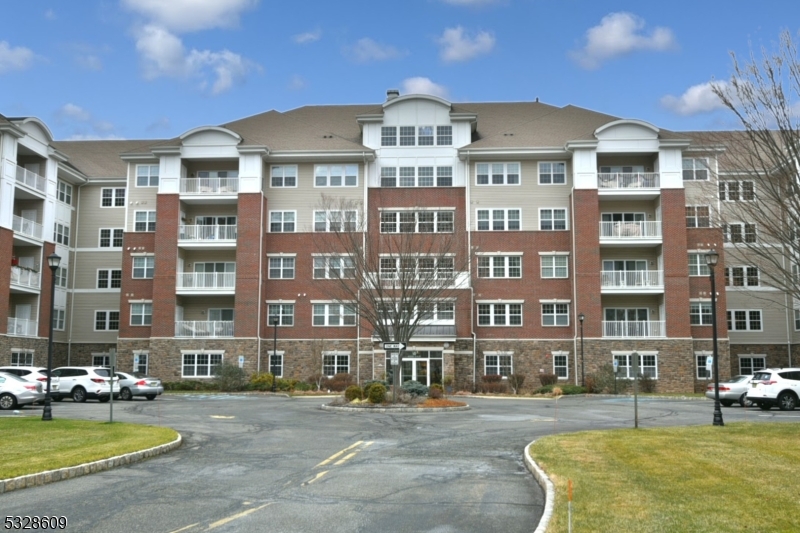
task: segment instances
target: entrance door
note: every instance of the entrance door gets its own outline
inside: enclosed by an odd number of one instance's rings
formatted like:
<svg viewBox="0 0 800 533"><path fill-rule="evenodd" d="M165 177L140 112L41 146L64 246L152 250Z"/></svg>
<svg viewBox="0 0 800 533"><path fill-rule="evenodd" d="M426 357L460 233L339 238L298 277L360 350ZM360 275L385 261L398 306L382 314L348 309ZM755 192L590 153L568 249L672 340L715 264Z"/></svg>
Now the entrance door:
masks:
<svg viewBox="0 0 800 533"><path fill-rule="evenodd" d="M442 351L417 351L409 353L403 357L403 362L401 368L401 382L404 383L411 380L417 381L425 386L429 386L435 383L442 383Z"/></svg>

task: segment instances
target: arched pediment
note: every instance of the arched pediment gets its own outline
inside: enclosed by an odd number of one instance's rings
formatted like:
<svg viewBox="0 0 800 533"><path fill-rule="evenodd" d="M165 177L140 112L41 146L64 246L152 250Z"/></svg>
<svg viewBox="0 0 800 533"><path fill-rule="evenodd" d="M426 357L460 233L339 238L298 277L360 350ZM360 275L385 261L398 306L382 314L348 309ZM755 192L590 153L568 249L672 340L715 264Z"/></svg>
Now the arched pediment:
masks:
<svg viewBox="0 0 800 533"><path fill-rule="evenodd" d="M52 133L48 127L40 119L33 117L29 117L13 122L22 129L29 135L46 145L54 141Z"/></svg>
<svg viewBox="0 0 800 533"><path fill-rule="evenodd" d="M594 134L597 139L606 139L610 140L619 139L658 139L659 128L647 122L634 119L622 119L607 123L595 130Z"/></svg>
<svg viewBox="0 0 800 533"><path fill-rule="evenodd" d="M400 96L385 102L382 107L385 109L392 106L413 100L426 100L449 108L451 107L451 103L439 97L426 94L408 94L406 95Z"/></svg>
<svg viewBox="0 0 800 533"><path fill-rule="evenodd" d="M242 140L241 136L229 129L217 126L202 126L190 130L181 135L180 138L184 146L218 146L222 145L227 146L239 144Z"/></svg>

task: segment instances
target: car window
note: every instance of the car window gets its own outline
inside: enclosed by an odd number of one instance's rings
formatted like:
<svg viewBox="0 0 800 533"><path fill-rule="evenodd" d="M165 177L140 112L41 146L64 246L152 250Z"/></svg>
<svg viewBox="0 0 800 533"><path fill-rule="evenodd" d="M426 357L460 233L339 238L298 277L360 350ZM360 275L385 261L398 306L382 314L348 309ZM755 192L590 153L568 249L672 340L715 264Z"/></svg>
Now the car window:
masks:
<svg viewBox="0 0 800 533"><path fill-rule="evenodd" d="M4 378L6 377L0 376L0 384L1 384L5 383L6 379Z"/></svg>
<svg viewBox="0 0 800 533"><path fill-rule="evenodd" d="M797 376L800 372L794 371L788 371L784 372L780 372L779 374L782 378L792 380L800 380L800 376Z"/></svg>
<svg viewBox="0 0 800 533"><path fill-rule="evenodd" d="M753 381L768 381L771 379L771 375L773 375L769 372L756 372L753 377Z"/></svg>
<svg viewBox="0 0 800 533"><path fill-rule="evenodd" d="M88 371L84 369L76 369L72 370L73 374L71 375L80 376L84 376L88 375Z"/></svg>
<svg viewBox="0 0 800 533"><path fill-rule="evenodd" d="M103 368L98 368L94 370L96 374L105 377L110 377L110 373L109 369Z"/></svg>
<svg viewBox="0 0 800 533"><path fill-rule="evenodd" d="M139 379L147 377L147 374L139 372L134 372L133 375L134 377Z"/></svg>
<svg viewBox="0 0 800 533"><path fill-rule="evenodd" d="M736 376L730 380L730 383L739 383L748 381L752 378L748 375L739 375L741 376Z"/></svg>
<svg viewBox="0 0 800 533"><path fill-rule="evenodd" d="M15 381L17 381L27 383L27 381L13 374L7 374L7 376L10 380Z"/></svg>

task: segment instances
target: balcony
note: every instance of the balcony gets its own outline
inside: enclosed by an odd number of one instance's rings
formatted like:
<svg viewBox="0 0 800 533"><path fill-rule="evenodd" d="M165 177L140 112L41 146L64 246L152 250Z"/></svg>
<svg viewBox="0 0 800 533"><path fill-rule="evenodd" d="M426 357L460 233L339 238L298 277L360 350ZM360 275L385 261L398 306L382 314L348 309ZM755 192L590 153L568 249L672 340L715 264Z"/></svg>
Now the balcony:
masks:
<svg viewBox="0 0 800 533"><path fill-rule="evenodd" d="M191 248L206 248L210 249L229 248L235 248L237 236L237 225L180 225L179 229L178 242L180 246Z"/></svg>
<svg viewBox="0 0 800 533"><path fill-rule="evenodd" d="M184 178L180 179L180 190L181 200L187 203L194 204L205 204L236 203L239 189L239 177L202 177L200 178Z"/></svg>
<svg viewBox="0 0 800 533"><path fill-rule="evenodd" d="M603 321L603 338L660 338L665 337L665 321Z"/></svg>
<svg viewBox="0 0 800 533"><path fill-rule="evenodd" d="M38 321L26 319L13 318L9 317L7 324L7 335L14 336L34 337L38 336Z"/></svg>
<svg viewBox="0 0 800 533"><path fill-rule="evenodd" d="M37 272L17 266L11 266L11 276L10 278L12 287L18 287L26 289L34 289L38 290L40 288L41 274Z"/></svg>
<svg viewBox="0 0 800 533"><path fill-rule="evenodd" d="M225 338L234 336L234 321L176 321L175 326L175 337L190 338Z"/></svg>
<svg viewBox="0 0 800 533"><path fill-rule="evenodd" d="M630 173L598 173L598 186L599 190L619 189L660 189L660 183L659 174L651 172L632 172Z"/></svg>
<svg viewBox="0 0 800 533"><path fill-rule="evenodd" d="M13 216L12 227L13 231L17 234L41 241L43 237L43 226L32 220L26 219L15 215Z"/></svg>
<svg viewBox="0 0 800 533"><path fill-rule="evenodd" d="M641 270L639 271L601 271L601 291L604 293L661 293L664 289L664 284L663 271L659 270Z"/></svg>
<svg viewBox="0 0 800 533"><path fill-rule="evenodd" d="M613 246L651 246L661 244L662 240L662 228L661 221L618 221L616 222L600 222L600 243Z"/></svg>
<svg viewBox="0 0 800 533"><path fill-rule="evenodd" d="M235 294L235 290L236 272L210 272L208 273L178 273L176 283L177 292L183 294Z"/></svg>
<svg viewBox="0 0 800 533"><path fill-rule="evenodd" d="M13 165L13 162L8 164L15 166L14 171L17 183L19 183L42 194L46 194L46 179L42 176L17 165Z"/></svg>

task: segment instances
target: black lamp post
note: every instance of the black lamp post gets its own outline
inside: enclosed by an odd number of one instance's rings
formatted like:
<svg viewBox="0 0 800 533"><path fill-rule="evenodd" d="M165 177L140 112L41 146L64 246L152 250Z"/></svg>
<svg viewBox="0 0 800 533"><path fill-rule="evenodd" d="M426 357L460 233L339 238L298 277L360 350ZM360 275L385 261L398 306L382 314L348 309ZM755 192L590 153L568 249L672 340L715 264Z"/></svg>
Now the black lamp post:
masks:
<svg viewBox="0 0 800 533"><path fill-rule="evenodd" d="M51 377L52 369L53 347L54 300L56 271L60 265L61 257L55 253L53 253L47 257L49 267L51 270L51 284L50 307L50 319L49 332L48 353L47 376L45 401L42 418L43 421L52 421L51 400Z"/></svg>
<svg viewBox="0 0 800 533"><path fill-rule="evenodd" d="M581 312L578 317L580 324L581 346L581 382L583 387L585 387L585 377L584 354L584 343L583 324L585 319L585 315Z"/></svg>
<svg viewBox="0 0 800 533"><path fill-rule="evenodd" d="M713 367L715 391L715 398L713 420L713 426L724 426L719 397L719 373L718 350L718 341L716 309L715 266L718 264L719 254L713 249L705 254L706 263L709 268L711 285L711 313L712 327L713 349Z"/></svg>
<svg viewBox="0 0 800 533"><path fill-rule="evenodd" d="M274 393L276 390L276 382L277 378L276 373L274 370L273 361L273 357L277 357L277 330L279 321L279 317L276 315L271 319L271 323L274 327L274 339L273 350L272 354L269 358L269 364L270 372L273 378L271 390Z"/></svg>

